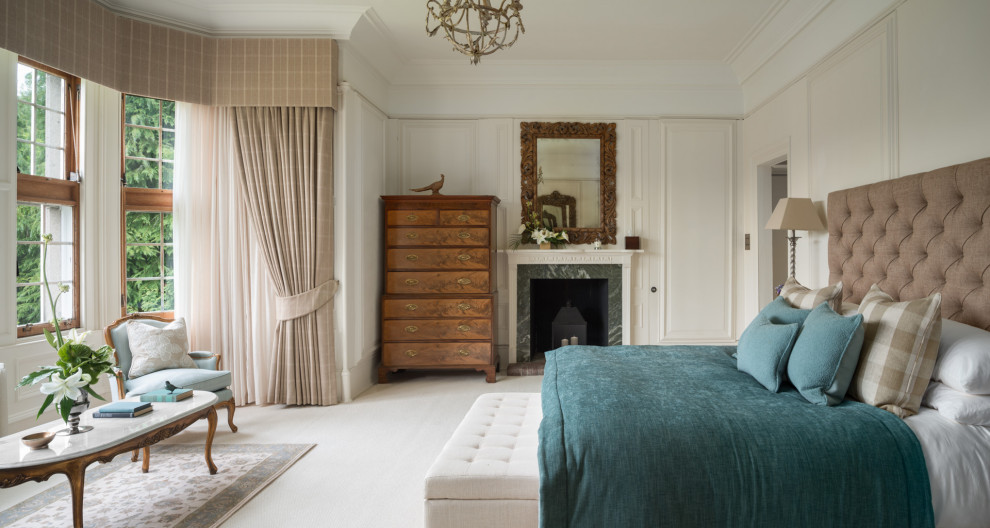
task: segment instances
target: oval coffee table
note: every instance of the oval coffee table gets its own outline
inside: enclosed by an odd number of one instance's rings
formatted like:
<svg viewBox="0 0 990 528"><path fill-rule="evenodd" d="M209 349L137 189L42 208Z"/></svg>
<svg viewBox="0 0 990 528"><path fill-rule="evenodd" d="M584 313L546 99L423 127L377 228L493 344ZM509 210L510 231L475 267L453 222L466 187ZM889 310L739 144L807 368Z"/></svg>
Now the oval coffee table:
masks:
<svg viewBox="0 0 990 528"><path fill-rule="evenodd" d="M0 488L9 488L28 481L45 481L58 472L68 477L72 494L73 526L79 528L83 527L83 493L86 468L95 461L109 462L119 454L144 448L143 471L147 472L149 460L147 447L176 434L201 418L208 420L208 432L205 445L205 459L211 475L218 471L211 457L211 448L216 428L217 416L214 406L218 398L213 392L195 391L192 397L180 402L154 402L152 412L135 418L112 418L94 419L92 415L99 407L91 408L82 415L79 425L91 425L95 428L88 432L70 436L58 436L44 449L32 450L21 443L20 438L31 433L60 430L65 427L62 421L51 422L0 439ZM136 396L125 401L140 401Z"/></svg>

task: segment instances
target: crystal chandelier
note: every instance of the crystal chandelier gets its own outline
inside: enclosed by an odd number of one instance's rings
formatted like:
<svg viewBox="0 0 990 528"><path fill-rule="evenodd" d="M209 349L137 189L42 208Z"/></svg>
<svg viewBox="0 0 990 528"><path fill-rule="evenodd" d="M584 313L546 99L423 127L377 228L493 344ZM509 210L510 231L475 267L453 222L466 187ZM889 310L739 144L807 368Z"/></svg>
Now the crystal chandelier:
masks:
<svg viewBox="0 0 990 528"><path fill-rule="evenodd" d="M520 0L503 0L499 8L492 7L489 0L452 0L427 0L428 12L426 22L426 29L429 36L434 36L442 28L446 39L453 44L455 50L471 57L471 64L478 64L481 57L511 46L517 39L520 32L525 32L519 13L522 8ZM436 25L431 28L431 21Z"/></svg>

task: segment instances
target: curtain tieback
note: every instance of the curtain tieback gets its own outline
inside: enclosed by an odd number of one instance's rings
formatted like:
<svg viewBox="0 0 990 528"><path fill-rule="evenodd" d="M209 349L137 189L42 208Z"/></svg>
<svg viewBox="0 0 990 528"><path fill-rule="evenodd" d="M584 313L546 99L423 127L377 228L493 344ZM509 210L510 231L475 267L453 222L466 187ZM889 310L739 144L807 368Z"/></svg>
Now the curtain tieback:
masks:
<svg viewBox="0 0 990 528"><path fill-rule="evenodd" d="M294 319L314 312L329 302L337 291L339 284L338 280L329 280L314 288L296 295L288 296L276 296L275 303L276 320L281 321Z"/></svg>

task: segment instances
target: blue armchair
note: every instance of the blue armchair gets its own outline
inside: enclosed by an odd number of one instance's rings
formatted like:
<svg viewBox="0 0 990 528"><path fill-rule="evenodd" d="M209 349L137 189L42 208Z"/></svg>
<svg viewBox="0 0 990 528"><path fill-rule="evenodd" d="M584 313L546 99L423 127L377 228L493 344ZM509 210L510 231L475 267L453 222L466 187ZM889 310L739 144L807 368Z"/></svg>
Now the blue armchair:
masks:
<svg viewBox="0 0 990 528"><path fill-rule="evenodd" d="M229 371L221 370L221 355L208 352L191 352L190 354L198 368L181 368L160 370L132 379L128 378L132 357L128 342L127 325L131 320L161 328L172 321L155 315L137 313L120 318L106 327L104 334L107 344L114 348L117 367L115 371L118 388L118 396L122 398L140 395L158 389L164 389L166 380L178 387L214 392L218 398L217 409L226 407L228 415L228 424L232 432L238 432L233 422L235 403L233 394L229 387L231 383L231 375Z"/></svg>

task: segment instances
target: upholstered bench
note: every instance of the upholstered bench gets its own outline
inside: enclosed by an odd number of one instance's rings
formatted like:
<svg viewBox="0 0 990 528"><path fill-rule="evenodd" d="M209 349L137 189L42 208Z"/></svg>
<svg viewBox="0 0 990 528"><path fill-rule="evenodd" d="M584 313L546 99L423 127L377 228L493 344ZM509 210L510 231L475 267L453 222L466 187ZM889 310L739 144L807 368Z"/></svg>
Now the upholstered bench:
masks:
<svg viewBox="0 0 990 528"><path fill-rule="evenodd" d="M540 393L492 393L479 396L425 476L425 528L515 528L536 527L538 523L539 473L537 458L538 429L542 416Z"/></svg>

